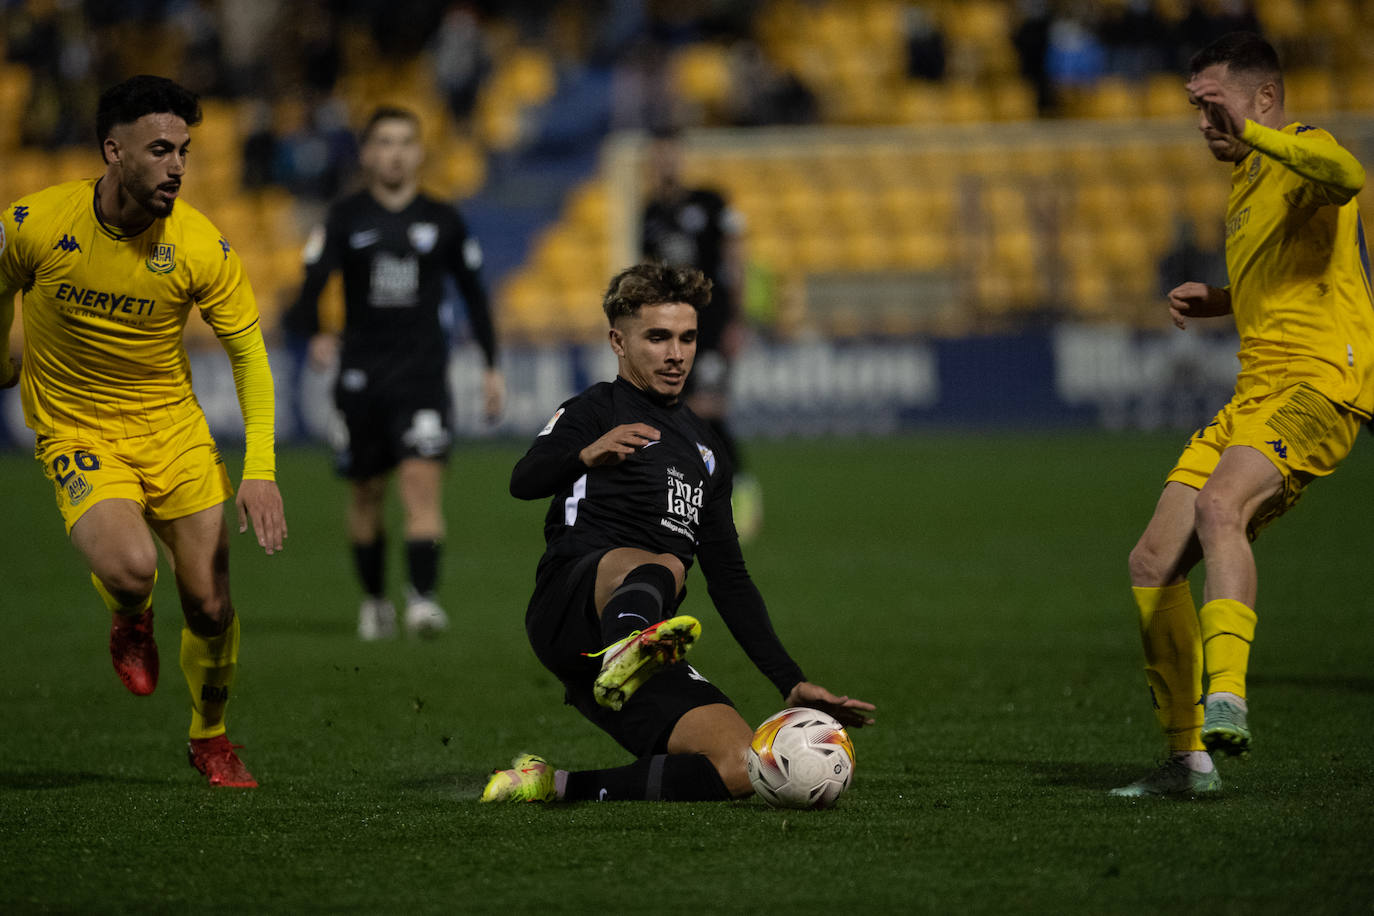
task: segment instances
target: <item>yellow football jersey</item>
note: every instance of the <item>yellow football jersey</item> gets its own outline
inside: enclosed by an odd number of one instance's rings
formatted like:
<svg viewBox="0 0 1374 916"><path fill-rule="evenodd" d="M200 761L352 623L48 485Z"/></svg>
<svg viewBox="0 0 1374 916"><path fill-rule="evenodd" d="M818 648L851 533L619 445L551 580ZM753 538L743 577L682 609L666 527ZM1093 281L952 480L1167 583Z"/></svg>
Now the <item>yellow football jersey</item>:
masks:
<svg viewBox="0 0 1374 916"><path fill-rule="evenodd" d="M230 339L254 330L259 319L256 302L238 256L204 215L180 200L171 214L130 237L103 223L95 213L95 179L59 184L18 200L0 215L0 295L23 290L22 313L24 336L21 393L26 422L37 434L52 436L92 435L109 439L148 434L183 419L200 409L192 391L190 367L181 336L193 306L221 339Z"/></svg>
<svg viewBox="0 0 1374 916"><path fill-rule="evenodd" d="M1226 255L1232 307L1241 342L1237 395L1261 397L1297 383L1307 383L1333 401L1368 417L1374 410L1374 311L1358 205L1352 193L1304 177L1274 157L1298 150L1294 163L1310 171L1327 152L1347 155L1325 131L1294 123L1277 132L1248 125L1245 137L1257 149L1234 166L1226 219Z"/></svg>

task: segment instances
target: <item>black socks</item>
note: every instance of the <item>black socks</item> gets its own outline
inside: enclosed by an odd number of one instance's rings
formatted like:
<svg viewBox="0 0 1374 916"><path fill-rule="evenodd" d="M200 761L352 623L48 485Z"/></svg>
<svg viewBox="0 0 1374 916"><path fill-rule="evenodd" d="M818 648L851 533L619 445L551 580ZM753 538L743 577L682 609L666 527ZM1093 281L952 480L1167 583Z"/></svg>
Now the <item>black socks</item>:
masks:
<svg viewBox="0 0 1374 916"><path fill-rule="evenodd" d="M675 754L644 757L627 766L612 769L569 772L563 797L564 801L626 801L630 800L669 801L722 801L730 799L729 793L714 766L704 754Z"/></svg>
<svg viewBox="0 0 1374 916"><path fill-rule="evenodd" d="M655 563L648 563L631 570L607 603L601 616L602 645L608 646L638 630L643 630L664 619L675 608L676 582L673 572L665 566Z"/></svg>

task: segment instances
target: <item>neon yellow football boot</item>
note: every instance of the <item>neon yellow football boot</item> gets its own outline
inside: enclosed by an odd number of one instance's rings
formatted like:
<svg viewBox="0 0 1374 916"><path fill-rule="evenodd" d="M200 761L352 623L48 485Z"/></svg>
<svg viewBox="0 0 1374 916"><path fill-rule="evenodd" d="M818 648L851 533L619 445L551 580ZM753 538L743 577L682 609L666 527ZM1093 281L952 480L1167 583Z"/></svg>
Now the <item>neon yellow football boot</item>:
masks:
<svg viewBox="0 0 1374 916"><path fill-rule="evenodd" d="M531 754L522 754L513 759L511 769L493 771L480 797L480 802L547 802L556 800L555 770L544 758Z"/></svg>
<svg viewBox="0 0 1374 916"><path fill-rule="evenodd" d="M599 705L619 711L635 692L657 671L682 659L701 633L699 620L683 614L657 623L642 631L634 632L590 657L602 656L602 666L593 686L594 698Z"/></svg>

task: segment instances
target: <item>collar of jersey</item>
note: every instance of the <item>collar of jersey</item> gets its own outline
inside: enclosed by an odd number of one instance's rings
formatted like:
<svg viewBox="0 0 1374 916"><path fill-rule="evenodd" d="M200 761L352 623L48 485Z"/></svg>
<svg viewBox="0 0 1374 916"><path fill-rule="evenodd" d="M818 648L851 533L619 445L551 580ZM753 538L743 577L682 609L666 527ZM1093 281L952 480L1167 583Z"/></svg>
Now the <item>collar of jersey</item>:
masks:
<svg viewBox="0 0 1374 916"><path fill-rule="evenodd" d="M668 410L676 409L682 402L681 397L671 401L666 397L645 389L637 387L621 376L617 375L614 381L616 385L649 401L656 406Z"/></svg>

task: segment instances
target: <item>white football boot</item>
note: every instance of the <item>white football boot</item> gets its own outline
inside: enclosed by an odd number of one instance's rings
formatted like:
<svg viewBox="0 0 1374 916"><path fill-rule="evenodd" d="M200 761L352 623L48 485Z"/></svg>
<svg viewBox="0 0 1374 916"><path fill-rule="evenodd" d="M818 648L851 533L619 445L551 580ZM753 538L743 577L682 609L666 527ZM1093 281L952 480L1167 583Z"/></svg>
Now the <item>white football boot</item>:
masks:
<svg viewBox="0 0 1374 916"><path fill-rule="evenodd" d="M390 599L368 597L361 601L358 624L358 637L364 641L375 641L393 638L396 633L396 610Z"/></svg>
<svg viewBox="0 0 1374 916"><path fill-rule="evenodd" d="M429 597L410 591L408 595L405 617L405 625L408 634L413 637L430 638L438 635L448 628L449 623L447 615L438 604Z"/></svg>

